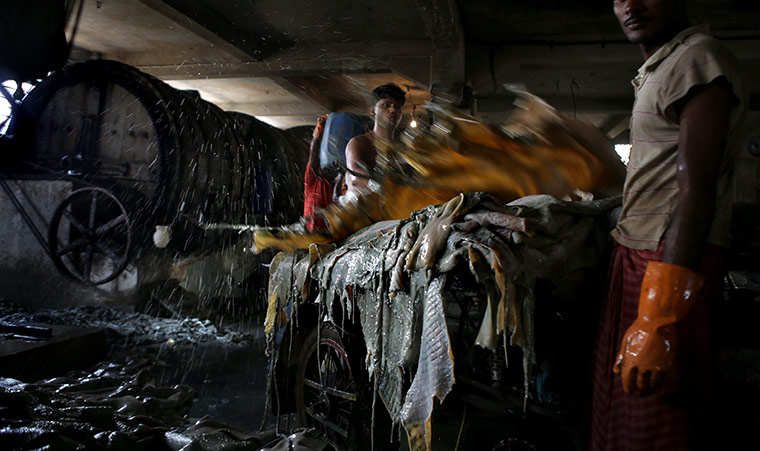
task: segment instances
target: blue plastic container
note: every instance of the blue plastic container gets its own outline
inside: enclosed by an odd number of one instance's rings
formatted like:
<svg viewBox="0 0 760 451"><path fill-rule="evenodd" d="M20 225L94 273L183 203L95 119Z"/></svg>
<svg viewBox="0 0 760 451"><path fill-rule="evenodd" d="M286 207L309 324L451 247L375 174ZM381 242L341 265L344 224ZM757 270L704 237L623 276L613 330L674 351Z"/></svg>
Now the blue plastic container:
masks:
<svg viewBox="0 0 760 451"><path fill-rule="evenodd" d="M326 123L320 149L320 165L324 168L334 165L345 167L346 161L345 152L345 148L349 140L358 135L365 133L366 127L365 119L361 116L356 114L344 112L329 113Z"/></svg>

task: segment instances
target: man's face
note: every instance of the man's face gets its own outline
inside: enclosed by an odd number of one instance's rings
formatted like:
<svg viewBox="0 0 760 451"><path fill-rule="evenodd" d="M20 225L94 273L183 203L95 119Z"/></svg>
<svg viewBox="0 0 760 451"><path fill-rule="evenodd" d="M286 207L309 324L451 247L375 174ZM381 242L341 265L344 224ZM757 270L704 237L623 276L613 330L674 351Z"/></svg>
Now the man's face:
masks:
<svg viewBox="0 0 760 451"><path fill-rule="evenodd" d="M376 122L380 125L389 128L396 128L399 124L402 118L402 104L399 102L389 98L382 98L373 107Z"/></svg>
<svg viewBox="0 0 760 451"><path fill-rule="evenodd" d="M684 0L614 0L614 11L627 38L633 43L648 45L660 45L666 42L679 31L678 27L687 22Z"/></svg>

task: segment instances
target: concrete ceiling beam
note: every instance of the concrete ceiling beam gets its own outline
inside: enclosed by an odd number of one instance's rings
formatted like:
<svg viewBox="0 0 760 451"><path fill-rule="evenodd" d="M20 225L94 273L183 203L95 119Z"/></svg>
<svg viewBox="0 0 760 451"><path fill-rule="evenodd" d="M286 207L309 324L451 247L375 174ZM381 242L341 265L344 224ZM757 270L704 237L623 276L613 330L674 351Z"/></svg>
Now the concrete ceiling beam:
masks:
<svg viewBox="0 0 760 451"><path fill-rule="evenodd" d="M236 111L245 113L254 116L317 116L326 112L321 106L315 103L310 105L306 105L301 100L296 102L269 102L265 104L252 102L218 102L215 104L226 111Z"/></svg>
<svg viewBox="0 0 760 451"><path fill-rule="evenodd" d="M355 57L359 58L374 57L382 58L403 57L411 57L431 54L437 48L431 40L423 40L397 40L393 41L377 40L370 40L356 41L349 43L316 43L308 45L303 45L283 50L269 59L279 58L286 59L330 59Z"/></svg>
<svg viewBox="0 0 760 451"><path fill-rule="evenodd" d="M631 116L630 114L623 114L621 115L613 115L609 117L609 119L599 128L606 134L608 138L613 139L617 138L618 136L629 128Z"/></svg>
<svg viewBox="0 0 760 451"><path fill-rule="evenodd" d="M326 96L319 90L306 83L295 83L283 77L271 78L276 83L304 101L318 114L324 114L335 110L334 102ZM303 114L303 111L299 111L299 114Z"/></svg>
<svg viewBox="0 0 760 451"><path fill-rule="evenodd" d="M263 77L272 78L302 76L316 76L329 74L377 72L390 72L391 70L389 62L374 58L349 58L345 59L325 60L306 60L298 61L292 60L228 63L199 63L159 65L137 65L139 69L165 80L252 77Z"/></svg>
<svg viewBox="0 0 760 451"><path fill-rule="evenodd" d="M231 43L228 38L223 36L208 28L203 24L199 23L165 1L159 0L139 0L143 3L173 21L217 47L233 56L242 60L247 60L253 57L257 49L249 45L242 48ZM217 22L224 21L215 14L210 14L209 17L215 17ZM244 40L242 36L237 36L238 41ZM230 29L227 33L235 33L234 29Z"/></svg>
<svg viewBox="0 0 760 451"><path fill-rule="evenodd" d="M237 62L206 62L198 61L185 51L162 55L162 60L173 63L153 64L156 54L129 54L119 55L119 60L123 61L162 79L169 80L241 77L267 77L271 78L349 73L373 73L396 72L424 86L429 86L430 70L430 56L435 50L429 41L405 41L391 42L383 41L343 44L315 45L285 50L271 57L261 61L246 60Z"/></svg>

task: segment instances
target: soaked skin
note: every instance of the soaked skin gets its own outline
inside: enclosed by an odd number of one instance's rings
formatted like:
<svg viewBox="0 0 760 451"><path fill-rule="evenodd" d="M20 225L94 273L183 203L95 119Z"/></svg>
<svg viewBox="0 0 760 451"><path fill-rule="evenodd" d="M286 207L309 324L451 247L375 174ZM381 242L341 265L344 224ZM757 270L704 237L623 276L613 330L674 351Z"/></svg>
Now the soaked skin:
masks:
<svg viewBox="0 0 760 451"><path fill-rule="evenodd" d="M287 251L306 248L312 243L320 244L338 241L373 223L386 220L407 218L411 213L426 206L444 203L464 192L486 191L504 203L530 194L548 194L564 199L579 190L584 192L605 191L609 194L618 194L625 176L625 169L608 141L600 131L590 126L563 117L537 97L522 93L521 107L504 129L492 127L468 115L436 105L427 106L434 119L430 125L406 132L397 142L375 142L378 154L375 170L369 175L373 183L350 201L332 205L321 213L329 227L323 233L308 233L293 226L254 229L254 250L259 251L272 247Z"/></svg>

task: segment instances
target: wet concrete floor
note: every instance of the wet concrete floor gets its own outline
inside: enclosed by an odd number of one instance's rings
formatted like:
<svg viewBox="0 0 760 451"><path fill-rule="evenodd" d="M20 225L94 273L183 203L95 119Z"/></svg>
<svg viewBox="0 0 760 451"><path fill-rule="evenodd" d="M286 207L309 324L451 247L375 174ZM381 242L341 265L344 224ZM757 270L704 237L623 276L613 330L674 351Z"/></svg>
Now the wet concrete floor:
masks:
<svg viewBox="0 0 760 451"><path fill-rule="evenodd" d="M262 322L254 321L243 323L237 323L224 326L225 328L239 332L251 337L244 346L233 347L215 342L200 343L189 349L183 349L170 356L157 354L165 364L156 374L157 384L169 386L183 384L193 387L197 392L197 397L188 415L199 418L208 415L216 420L250 431L256 431L261 427L264 414L268 362L265 352L265 341ZM270 417L266 424L271 425L274 420Z"/></svg>

